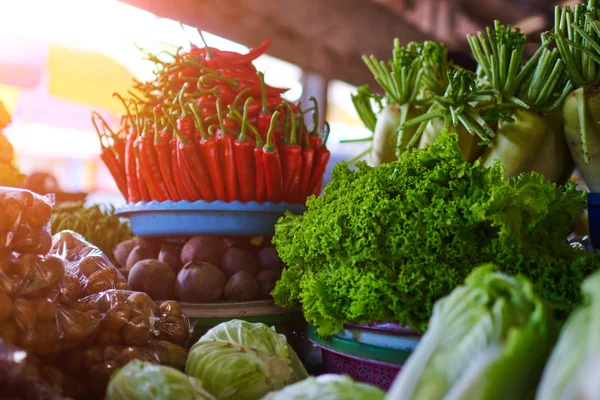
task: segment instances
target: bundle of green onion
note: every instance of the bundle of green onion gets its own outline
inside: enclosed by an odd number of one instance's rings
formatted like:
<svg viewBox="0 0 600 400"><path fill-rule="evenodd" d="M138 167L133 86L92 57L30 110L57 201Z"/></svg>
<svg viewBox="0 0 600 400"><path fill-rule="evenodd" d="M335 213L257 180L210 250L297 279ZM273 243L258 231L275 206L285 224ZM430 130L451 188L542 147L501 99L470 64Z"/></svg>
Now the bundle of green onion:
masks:
<svg viewBox="0 0 600 400"><path fill-rule="evenodd" d="M503 25L498 21L484 33L468 36L468 41L478 65L476 73L464 70L448 61L446 45L432 42L410 43L404 48L395 40L392 59L386 63L372 56L363 58L384 92L381 96L373 93L365 84L352 99L360 118L373 135L361 140L373 142L365 154L370 152L370 163L375 166L397 160L403 152L433 144L442 130L456 131L464 159L470 162L480 159L487 167L498 161L504 165L506 178L532 171L539 172L552 182L562 183L569 178L575 165L581 170L591 191L600 191L600 116L600 64L600 11L595 0L573 7L556 7L555 29L542 35L541 45L529 59L523 57L527 37L517 28Z"/></svg>

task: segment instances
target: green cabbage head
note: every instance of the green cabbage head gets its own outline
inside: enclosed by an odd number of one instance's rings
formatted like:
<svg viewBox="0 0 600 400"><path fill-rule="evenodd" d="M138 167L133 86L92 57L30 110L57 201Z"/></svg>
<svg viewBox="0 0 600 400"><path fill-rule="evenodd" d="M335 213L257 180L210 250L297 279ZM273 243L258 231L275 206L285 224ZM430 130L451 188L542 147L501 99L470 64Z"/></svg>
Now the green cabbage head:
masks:
<svg viewBox="0 0 600 400"><path fill-rule="evenodd" d="M288 386L278 391L267 394L262 400L310 400L314 399L327 400L383 400L385 396L385 392L377 387L366 384L354 382L350 377L344 375L328 374L315 377L310 377L300 382Z"/></svg>
<svg viewBox="0 0 600 400"><path fill-rule="evenodd" d="M252 323L240 320L232 320L220 324L208 331L191 349L188 356L185 372L201 380L208 391L219 399L258 400L269 392L306 378L308 374L298 357L283 335L278 334L275 330L262 323Z"/></svg>
<svg viewBox="0 0 600 400"><path fill-rule="evenodd" d="M173 399L182 400L216 400L213 396L206 391L199 380L188 376L173 368L134 360L114 374L108 386L106 400L169 400Z"/></svg>
<svg viewBox="0 0 600 400"><path fill-rule="evenodd" d="M584 304L574 311L568 319L562 330L557 344L545 368L537 394L536 400L573 400L577 399L594 400L600 399L600 270L589 277L582 283L581 288L584 299Z"/></svg>
<svg viewBox="0 0 600 400"><path fill-rule="evenodd" d="M531 282L522 276L513 277L494 271L495 265L488 264L474 269L462 285L456 288L448 295L435 303L427 331L395 381L386 399L391 400L509 400L531 399L547 358L556 339L556 329L551 309L535 294Z"/></svg>

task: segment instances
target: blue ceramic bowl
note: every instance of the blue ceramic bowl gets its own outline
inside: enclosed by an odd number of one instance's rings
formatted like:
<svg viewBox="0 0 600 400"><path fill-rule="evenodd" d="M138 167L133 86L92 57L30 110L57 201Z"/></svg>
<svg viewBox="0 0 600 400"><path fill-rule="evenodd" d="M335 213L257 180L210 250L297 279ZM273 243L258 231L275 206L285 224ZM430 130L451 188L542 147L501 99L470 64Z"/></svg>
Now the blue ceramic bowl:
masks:
<svg viewBox="0 0 600 400"><path fill-rule="evenodd" d="M305 206L298 204L272 203L249 203L216 201L212 202L198 201L194 202L184 201L175 202L171 201L159 202L153 201L128 204L120 207L115 211L118 216L129 218L133 234L140 237L167 236L213 235L222 236L272 236L274 232L274 226L279 218L287 211L297 214L305 212Z"/></svg>

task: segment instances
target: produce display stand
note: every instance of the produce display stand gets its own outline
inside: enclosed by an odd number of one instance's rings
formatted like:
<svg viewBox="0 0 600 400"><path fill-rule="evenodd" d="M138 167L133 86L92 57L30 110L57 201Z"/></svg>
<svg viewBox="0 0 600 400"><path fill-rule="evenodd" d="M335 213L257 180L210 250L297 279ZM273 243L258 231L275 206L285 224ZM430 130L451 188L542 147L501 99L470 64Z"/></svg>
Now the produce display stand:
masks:
<svg viewBox="0 0 600 400"><path fill-rule="evenodd" d="M146 203L127 204L118 208L115 214L129 219L132 232L139 237L159 237L177 240L183 237L202 235L244 237L273 236L276 221L287 211L298 215L306 209L300 204L249 203L217 201L209 203L202 201L191 202L185 201L176 202L168 201L161 203L154 201ZM239 302L181 303L184 314L189 318L191 327L191 345L210 329L219 324L234 319L240 319L252 322L261 322L274 327L278 333L284 334L304 362L308 354L306 321L300 311L293 309L283 309L275 305L273 300L261 300L257 301Z"/></svg>
<svg viewBox="0 0 600 400"><path fill-rule="evenodd" d="M372 323L364 325L345 324L343 331L327 339L322 338L317 334L315 326L309 325L308 329L309 341L321 349L324 373L347 374L357 381L378 386L384 390L388 390L405 362L414 350L421 337L419 333L392 323Z"/></svg>
<svg viewBox="0 0 600 400"><path fill-rule="evenodd" d="M272 236L274 232L274 226L278 219L286 210L299 215L304 211L305 207L299 204L269 203L260 204L255 202L248 203L215 201L210 203L203 201L190 202L186 201L175 202L171 201L159 202L153 201L123 205L115 213L120 216L129 218L134 235L142 237L210 235L227 236Z"/></svg>

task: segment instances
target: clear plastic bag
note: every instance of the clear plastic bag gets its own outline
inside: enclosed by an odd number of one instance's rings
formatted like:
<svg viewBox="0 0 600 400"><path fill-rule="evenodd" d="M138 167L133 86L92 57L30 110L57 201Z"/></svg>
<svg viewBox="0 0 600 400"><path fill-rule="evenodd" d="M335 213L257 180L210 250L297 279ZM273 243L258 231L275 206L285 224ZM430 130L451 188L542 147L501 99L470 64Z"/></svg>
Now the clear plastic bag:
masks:
<svg viewBox="0 0 600 400"><path fill-rule="evenodd" d="M188 341L190 333L188 320L177 303L173 301L166 301L159 305L154 302L147 294L140 292L113 290L110 290L80 299L76 307L69 315L59 315L68 331L68 322L78 313L84 315L92 321L89 323L91 334L86 341L91 344L104 345L144 346L153 341L159 339L169 341L178 345L184 345ZM75 340L79 337L79 332L75 332Z"/></svg>
<svg viewBox="0 0 600 400"><path fill-rule="evenodd" d="M0 392L3 399L12 399L59 400L68 399L69 393L82 399L86 394L85 386L72 376L67 375L56 368L44 364L38 359L27 352L13 345L7 344L0 340Z"/></svg>
<svg viewBox="0 0 600 400"><path fill-rule="evenodd" d="M71 231L62 231L49 239L43 250L38 243L24 245L24 239L15 240L15 234L25 225L34 237L31 227L40 225L39 221L32 223L32 213L19 211L18 202L34 208L38 197L29 192L12 190L1 193L12 209L0 216L0 225L10 228L0 232L4 241L0 251L0 344L0 393L12 393L10 389L29 385L26 390L33 390L38 381L50 383L48 392L45 385L40 386L40 393L24 398L60 398L61 394L74 399L101 398L111 373L129 360L138 359L183 369L187 354L183 347L190 338L189 322L177 302L171 301L156 303L145 293L130 291L124 277L100 250L86 241L81 235ZM32 376L18 372L21 367L12 366L11 362L19 362L18 358L32 360L23 371L34 371ZM48 218L44 215L39 230L47 233ZM16 373L17 381L2 371L7 368ZM55 388L64 388L60 394ZM15 349L21 353L9 353Z"/></svg>
<svg viewBox="0 0 600 400"><path fill-rule="evenodd" d="M21 253L47 254L51 246L50 222L52 212L53 198L46 196L42 196L26 190L13 188L0 187L0 252L9 253L13 251Z"/></svg>
<svg viewBox="0 0 600 400"><path fill-rule="evenodd" d="M63 303L112 289L129 290L125 277L98 248L89 243L78 233L71 231L63 231L53 235L51 253L64 259L66 263L67 276L65 280L66 291ZM78 280L80 284L79 292L74 282L74 278Z"/></svg>
<svg viewBox="0 0 600 400"><path fill-rule="evenodd" d="M153 340L142 346L126 346L118 344L108 345L98 345L83 349L77 349L64 353L50 361L60 369L72 374L78 374L88 385L91 392L98 393L104 391L112 374L115 370L124 366L132 360L140 360L168 366L181 370L185 367L187 352L183 347L175 345L169 342Z"/></svg>

